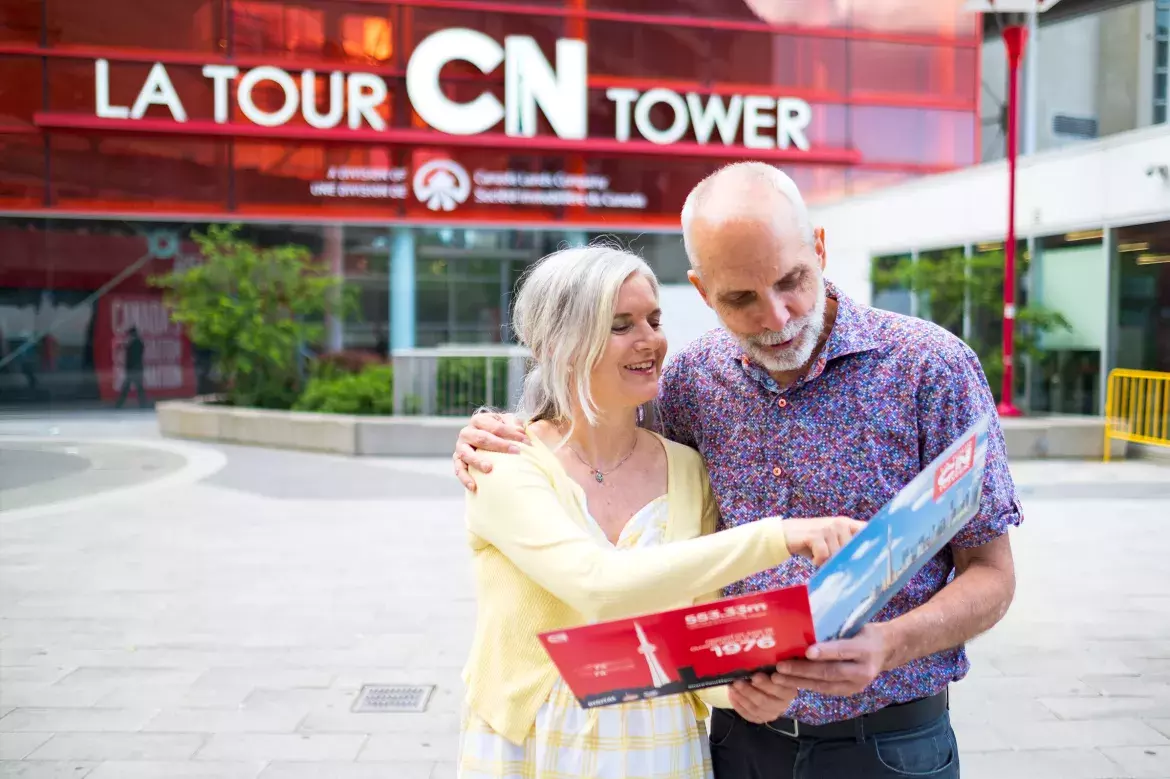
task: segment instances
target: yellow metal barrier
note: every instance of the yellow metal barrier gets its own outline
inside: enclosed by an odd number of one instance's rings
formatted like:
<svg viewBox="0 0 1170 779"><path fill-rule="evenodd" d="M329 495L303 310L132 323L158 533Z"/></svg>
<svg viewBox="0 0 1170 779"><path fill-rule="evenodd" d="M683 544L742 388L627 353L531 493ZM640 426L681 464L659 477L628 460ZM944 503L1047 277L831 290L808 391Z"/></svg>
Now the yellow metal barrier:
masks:
<svg viewBox="0 0 1170 779"><path fill-rule="evenodd" d="M1111 455L1111 443L1113 439L1155 446L1170 447L1170 373L1123 369L1116 369L1110 372L1107 388L1105 411L1105 433L1104 460L1109 462Z"/></svg>

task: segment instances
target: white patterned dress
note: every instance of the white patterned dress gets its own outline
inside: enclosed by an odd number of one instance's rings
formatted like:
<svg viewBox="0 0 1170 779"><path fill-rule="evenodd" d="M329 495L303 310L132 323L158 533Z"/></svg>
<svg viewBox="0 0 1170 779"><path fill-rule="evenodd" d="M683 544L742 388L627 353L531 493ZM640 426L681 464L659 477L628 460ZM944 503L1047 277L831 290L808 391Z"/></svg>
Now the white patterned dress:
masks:
<svg viewBox="0 0 1170 779"><path fill-rule="evenodd" d="M539 710L534 727L523 745L515 745L495 732L477 715L465 711L459 758L458 779L711 779L712 773L706 726L696 718L690 696L684 694L593 709L583 709L562 679L558 678L545 704ZM640 510L625 526L615 546L619 549L643 548L663 543L668 517L668 499L663 495ZM611 544L595 521L591 527L603 545Z"/></svg>

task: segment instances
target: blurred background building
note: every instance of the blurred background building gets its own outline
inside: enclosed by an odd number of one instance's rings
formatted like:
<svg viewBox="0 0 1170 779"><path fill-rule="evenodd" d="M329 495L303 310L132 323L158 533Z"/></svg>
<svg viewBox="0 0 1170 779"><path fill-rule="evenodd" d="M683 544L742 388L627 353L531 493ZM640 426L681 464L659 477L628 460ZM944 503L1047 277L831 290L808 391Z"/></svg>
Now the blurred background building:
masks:
<svg viewBox="0 0 1170 779"><path fill-rule="evenodd" d="M686 284L677 214L690 187L718 166L737 159L767 159L792 174L830 229L831 274L849 293L873 303L931 316L917 292L873 287L872 263L992 244L1003 221L1003 51L995 21L967 14L961 0L351 0L8 0L0 5L0 363L30 338L37 344L0 368L0 406L113 401L130 325L146 343L146 383L152 399L205 390L206 361L169 321L148 276L199 259L190 235L216 221L238 222L256 243L305 245L361 290L361 317L332 323L326 348L392 350L441 345L507 342L510 293L525 267L557 247L609 234L643 253L661 276L675 348L713 321ZM1160 365L1167 347L1110 353L1107 343L1169 343L1170 267L1151 261L1084 288L1060 280L1066 262L1104 278L1128 246L1148 245L1141 256L1170 251L1154 223L1170 217L1164 175L1117 180L1118 193L1093 178L1070 180L1061 165L1085 165L1100 175L1127 143L1143 145L1128 167L1170 163L1165 132L1138 129L1166 121L1167 0L1066 0L1039 21L1025 75L1025 150L1069 155L1043 184L1075 202L1081 192L1101 208L1072 216L1022 217L1021 230L1060 224L1027 245L1053 245L1043 278L1074 309L1093 307L1097 339L1052 347L1097 356L1096 371L1128 361ZM1073 242L1080 253L1061 255L1053 241L1072 228L1101 234ZM995 328L994 318L967 317L963 326ZM962 199L979 176L991 183ZM1127 201L1118 218L1114 196Z"/></svg>

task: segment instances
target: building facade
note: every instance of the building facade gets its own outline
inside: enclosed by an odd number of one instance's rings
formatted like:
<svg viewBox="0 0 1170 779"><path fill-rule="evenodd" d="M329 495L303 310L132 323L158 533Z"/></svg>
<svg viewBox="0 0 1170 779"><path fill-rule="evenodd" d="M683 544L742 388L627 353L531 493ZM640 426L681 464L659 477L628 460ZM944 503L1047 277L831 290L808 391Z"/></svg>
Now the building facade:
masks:
<svg viewBox="0 0 1170 779"><path fill-rule="evenodd" d="M1038 153L1021 159L1017 189L1017 329L1034 332L1028 342L1035 347L1018 373L1018 404L1035 413L1099 414L1104 406L1107 375L1115 368L1170 372L1170 125L1161 124L1070 147ZM934 320L977 347L994 390L998 391L996 372L1001 349L1004 241L1007 217L1007 171L1003 160L930 177L814 209L814 221L826 229L830 276L853 295L876 306ZM1042 330L1035 327L1039 314L1058 314L1066 324Z"/></svg>
<svg viewBox="0 0 1170 779"><path fill-rule="evenodd" d="M1170 0L1062 0L1034 21L1027 40L1021 85L1020 151L1025 154L1074 146L1108 136L1166 122L1167 72L1170 25ZM1006 94L1006 56L996 17L985 19L982 58L982 161L991 161L1005 157Z"/></svg>
<svg viewBox="0 0 1170 779"><path fill-rule="evenodd" d="M325 349L392 349L508 341L509 300L517 278L532 262L558 247L610 234L643 253L667 282L682 280L686 264L677 232L681 204L694 183L723 163L746 158L771 161L792 174L814 204L973 163L979 158L979 20L961 11L962 0L867 2L750 0L183 0L10 0L0 5L0 405L112 401L120 384L131 325L145 343L146 392L153 398L189 395L203 388L207 363L168 318L150 276L200 259L190 236L217 222L237 223L259 245L302 244L361 290L361 317L332 324Z"/></svg>

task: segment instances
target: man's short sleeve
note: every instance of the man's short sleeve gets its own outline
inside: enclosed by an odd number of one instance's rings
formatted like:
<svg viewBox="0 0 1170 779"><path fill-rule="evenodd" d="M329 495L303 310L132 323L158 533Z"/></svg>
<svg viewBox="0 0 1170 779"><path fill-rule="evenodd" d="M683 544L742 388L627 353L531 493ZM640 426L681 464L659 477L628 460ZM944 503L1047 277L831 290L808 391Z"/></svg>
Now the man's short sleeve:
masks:
<svg viewBox="0 0 1170 779"><path fill-rule="evenodd" d="M936 349L930 345L918 389L918 422L921 464L925 467L947 448L983 414L989 415L987 460L979 511L951 541L954 546L969 548L983 545L1006 533L1011 526L1018 526L1023 519L1017 492L1010 472L1003 433L994 399L977 356L966 344L959 343L950 348Z"/></svg>
<svg viewBox="0 0 1170 779"><path fill-rule="evenodd" d="M662 435L668 439L693 448L698 446L698 431L694 425L693 403L690 398L692 390L688 379L687 358L686 353L679 353L666 363L660 380L657 410Z"/></svg>

